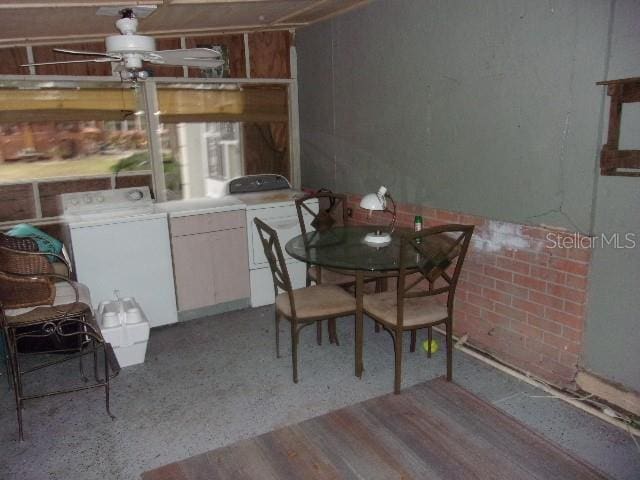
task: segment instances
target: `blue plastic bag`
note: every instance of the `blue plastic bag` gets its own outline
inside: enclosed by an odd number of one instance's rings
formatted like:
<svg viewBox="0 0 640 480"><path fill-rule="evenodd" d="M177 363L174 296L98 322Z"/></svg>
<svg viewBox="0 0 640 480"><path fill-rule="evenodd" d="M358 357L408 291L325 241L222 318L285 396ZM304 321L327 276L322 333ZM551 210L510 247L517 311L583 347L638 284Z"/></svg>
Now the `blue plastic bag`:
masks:
<svg viewBox="0 0 640 480"><path fill-rule="evenodd" d="M32 238L37 244L40 252L50 253L60 255L63 245L60 241L32 225L23 223L17 225L7 232L7 235L22 238ZM54 261L56 257L49 257L50 261Z"/></svg>

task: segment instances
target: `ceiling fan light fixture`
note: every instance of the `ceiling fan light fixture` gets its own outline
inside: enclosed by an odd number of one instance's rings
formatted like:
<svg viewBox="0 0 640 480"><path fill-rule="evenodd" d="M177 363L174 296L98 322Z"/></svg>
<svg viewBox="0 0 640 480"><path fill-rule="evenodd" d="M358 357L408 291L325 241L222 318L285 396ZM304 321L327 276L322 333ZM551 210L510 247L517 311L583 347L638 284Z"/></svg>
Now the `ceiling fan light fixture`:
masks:
<svg viewBox="0 0 640 480"><path fill-rule="evenodd" d="M123 56L124 67L128 70L132 70L134 71L142 69L142 56L137 53L124 53Z"/></svg>
<svg viewBox="0 0 640 480"><path fill-rule="evenodd" d="M110 62L119 63L116 69L120 74L122 80L144 80L151 74L143 69L143 63L202 68L216 68L224 63L221 52L210 48L188 48L165 50L156 50L156 43L154 37L136 34L138 23L137 17L142 11L146 16L156 8L133 7L118 8L117 12L120 17L116 22L116 27L122 34L107 36L106 41L106 52L94 52L61 48L54 48L55 51L67 54L90 56L95 57L78 60L69 60L22 64L23 68L44 65L75 63L89 63ZM112 12L112 8L97 12L101 14Z"/></svg>
<svg viewBox="0 0 640 480"><path fill-rule="evenodd" d="M152 37L140 35L114 35L106 38L106 51L109 53L120 53L124 52L133 53L142 53L155 51L155 39Z"/></svg>

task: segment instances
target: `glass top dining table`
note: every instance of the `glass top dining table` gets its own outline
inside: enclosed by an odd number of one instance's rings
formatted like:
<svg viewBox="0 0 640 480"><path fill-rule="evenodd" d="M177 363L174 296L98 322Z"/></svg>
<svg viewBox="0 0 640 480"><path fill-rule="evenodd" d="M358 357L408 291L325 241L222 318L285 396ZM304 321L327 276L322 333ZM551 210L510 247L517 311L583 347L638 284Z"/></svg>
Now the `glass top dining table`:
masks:
<svg viewBox="0 0 640 480"><path fill-rule="evenodd" d="M411 232L407 229L398 229L392 234L390 243L383 246L376 246L366 243L364 239L367 233L381 229L381 227L371 226L349 226L345 227L335 227L325 231L313 231L294 237L286 244L285 249L288 254L298 260L314 265L341 270L360 270L365 272L376 273L395 271L399 269L399 257L401 245L401 234ZM405 259L405 266L409 268L415 268L417 261L416 255L407 255Z"/></svg>
<svg viewBox="0 0 640 480"><path fill-rule="evenodd" d="M365 234L384 228L379 226L347 226L332 228L323 232L313 231L294 237L286 243L285 250L292 257L308 264L340 271L346 271L355 276L356 311L355 320L355 375L361 378L363 370L363 289L364 277L378 276L383 277L393 276L400 268L399 264L402 234L411 232L407 229L398 229L392 234L390 243L384 246L374 246L364 242ZM408 253L404 259L404 266L409 269L416 268L421 259L419 255Z"/></svg>

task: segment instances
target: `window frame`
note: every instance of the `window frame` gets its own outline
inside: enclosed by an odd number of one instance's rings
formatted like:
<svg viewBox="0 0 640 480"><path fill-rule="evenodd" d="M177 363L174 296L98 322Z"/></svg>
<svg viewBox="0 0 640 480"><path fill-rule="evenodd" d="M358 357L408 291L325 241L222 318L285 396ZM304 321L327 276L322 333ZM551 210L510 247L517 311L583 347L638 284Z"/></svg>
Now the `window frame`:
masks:
<svg viewBox="0 0 640 480"><path fill-rule="evenodd" d="M291 182L294 188L301 188L300 171L300 160L298 94L297 78L293 74L291 79L217 78L216 79L204 78L154 77L138 83L142 97L141 108L144 112L147 130L153 187L156 194L156 202L166 202L161 142L159 130L160 122L158 116L158 86L169 86L174 85L186 88L195 88L199 85L234 85L241 89L243 85L278 84L286 87L289 131L289 155ZM0 75L0 88L31 89L62 88L124 88L124 84L113 77L32 76L14 75ZM47 217L46 221L54 221L57 217ZM10 224L16 222L0 222ZM36 220L45 220L43 217Z"/></svg>

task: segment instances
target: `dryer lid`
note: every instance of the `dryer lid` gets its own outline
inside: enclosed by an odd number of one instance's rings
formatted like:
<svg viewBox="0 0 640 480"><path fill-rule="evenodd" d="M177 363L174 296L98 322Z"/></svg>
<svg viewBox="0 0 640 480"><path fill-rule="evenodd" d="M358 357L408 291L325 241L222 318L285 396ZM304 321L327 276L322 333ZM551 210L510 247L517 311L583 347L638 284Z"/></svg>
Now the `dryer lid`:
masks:
<svg viewBox="0 0 640 480"><path fill-rule="evenodd" d="M290 183L284 176L276 174L259 174L257 175L249 175L235 178L230 181L228 187L228 193L233 194L259 192L269 191L273 190L290 189L291 187Z"/></svg>

